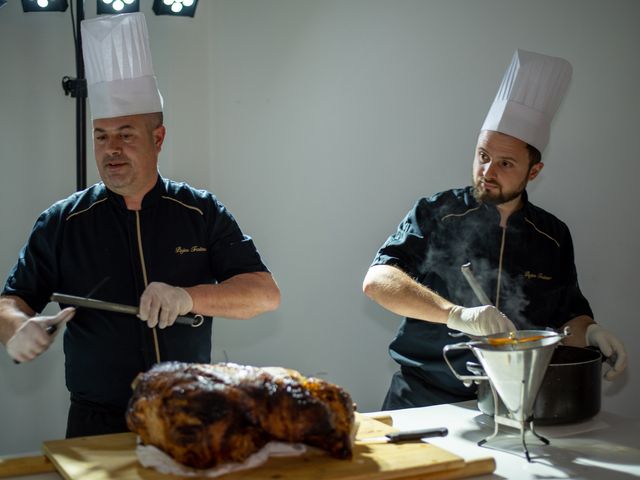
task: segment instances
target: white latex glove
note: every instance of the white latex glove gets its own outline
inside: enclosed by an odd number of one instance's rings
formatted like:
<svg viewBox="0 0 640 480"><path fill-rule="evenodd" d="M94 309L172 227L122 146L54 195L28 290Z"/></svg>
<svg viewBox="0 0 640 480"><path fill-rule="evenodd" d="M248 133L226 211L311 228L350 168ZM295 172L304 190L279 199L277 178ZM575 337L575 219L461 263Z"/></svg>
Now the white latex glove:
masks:
<svg viewBox="0 0 640 480"><path fill-rule="evenodd" d="M509 318L493 306L489 305L470 308L458 306L452 307L449 313L447 325L449 328L463 332L471 335L482 336L497 333L515 331L516 328Z"/></svg>
<svg viewBox="0 0 640 480"><path fill-rule="evenodd" d="M62 330L62 326L74 316L75 312L75 308L69 307L62 310L57 314L52 316L36 316L29 319L22 324L8 341L6 345L7 352L12 358L18 362L23 362L32 360L48 349L53 342L58 333ZM50 334L47 330L47 328L53 326L57 327Z"/></svg>
<svg viewBox="0 0 640 480"><path fill-rule="evenodd" d="M605 379L612 380L623 372L627 365L627 354L623 343L613 334L604 329L599 324L592 324L587 327L585 335L587 345L598 347L605 357L613 357L615 360L613 366L605 375Z"/></svg>
<svg viewBox="0 0 640 480"><path fill-rule="evenodd" d="M193 307L193 302L191 297L187 291L182 288L173 286L160 282L152 282L147 286L140 299L138 318L146 322L151 329L157 325L162 329L172 325L175 321L177 316L189 313Z"/></svg>

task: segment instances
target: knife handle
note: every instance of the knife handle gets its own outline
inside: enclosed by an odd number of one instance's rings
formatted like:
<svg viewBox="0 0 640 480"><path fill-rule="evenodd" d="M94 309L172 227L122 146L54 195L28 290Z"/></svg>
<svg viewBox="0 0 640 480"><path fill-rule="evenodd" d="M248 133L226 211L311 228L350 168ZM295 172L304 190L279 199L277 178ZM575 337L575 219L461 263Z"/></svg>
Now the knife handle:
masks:
<svg viewBox="0 0 640 480"><path fill-rule="evenodd" d="M388 441L394 443L406 441L417 440L428 437L443 437L448 435L448 429L445 427L440 427L438 428L422 429L398 432L391 433L384 435L390 440Z"/></svg>

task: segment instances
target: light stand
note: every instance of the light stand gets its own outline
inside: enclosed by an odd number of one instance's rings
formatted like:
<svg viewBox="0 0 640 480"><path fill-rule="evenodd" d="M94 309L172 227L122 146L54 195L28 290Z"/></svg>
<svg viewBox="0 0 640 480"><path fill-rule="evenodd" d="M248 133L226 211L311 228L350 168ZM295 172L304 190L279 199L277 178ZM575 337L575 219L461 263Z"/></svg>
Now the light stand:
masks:
<svg viewBox="0 0 640 480"><path fill-rule="evenodd" d="M66 76L62 78L62 85L65 95L69 95L76 99L76 187L78 191L85 189L87 182L86 155L86 109L87 87L85 76L80 29L81 22L84 18L84 0L77 0L74 33L76 73L77 77L73 78ZM71 2L71 7L72 23L74 22L73 15L73 2Z"/></svg>

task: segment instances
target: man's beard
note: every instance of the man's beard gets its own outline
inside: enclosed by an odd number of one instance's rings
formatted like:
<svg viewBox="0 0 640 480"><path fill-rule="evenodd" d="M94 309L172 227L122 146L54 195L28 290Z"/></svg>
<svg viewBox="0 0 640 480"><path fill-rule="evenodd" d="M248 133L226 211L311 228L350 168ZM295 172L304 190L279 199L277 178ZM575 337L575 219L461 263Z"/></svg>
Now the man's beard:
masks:
<svg viewBox="0 0 640 480"><path fill-rule="evenodd" d="M482 179L479 179L474 182L473 193L474 198L479 202L494 205L499 205L510 201L520 196L525 189L527 184L526 179L516 190L509 192L503 192L502 188L498 185L498 189L495 191L489 191L484 189ZM494 186L498 184L490 183Z"/></svg>

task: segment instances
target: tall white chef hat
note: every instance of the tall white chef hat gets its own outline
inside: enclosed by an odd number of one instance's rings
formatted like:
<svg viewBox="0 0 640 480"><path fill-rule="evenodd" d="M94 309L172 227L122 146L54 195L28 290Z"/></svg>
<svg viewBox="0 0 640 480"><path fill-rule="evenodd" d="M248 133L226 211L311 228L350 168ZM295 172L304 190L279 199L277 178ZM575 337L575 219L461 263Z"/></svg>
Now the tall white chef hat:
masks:
<svg viewBox="0 0 640 480"><path fill-rule="evenodd" d="M517 49L503 79L493 103L481 129L496 131L510 135L524 141L541 151L548 145L551 122L568 87L571 78L572 68L569 62L563 59Z"/></svg>
<svg viewBox="0 0 640 480"><path fill-rule="evenodd" d="M83 21L81 25L83 53L92 119L109 118L137 114L161 112L163 103L154 74L144 13L131 13L105 16Z"/></svg>

